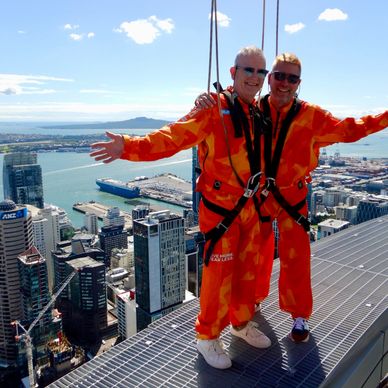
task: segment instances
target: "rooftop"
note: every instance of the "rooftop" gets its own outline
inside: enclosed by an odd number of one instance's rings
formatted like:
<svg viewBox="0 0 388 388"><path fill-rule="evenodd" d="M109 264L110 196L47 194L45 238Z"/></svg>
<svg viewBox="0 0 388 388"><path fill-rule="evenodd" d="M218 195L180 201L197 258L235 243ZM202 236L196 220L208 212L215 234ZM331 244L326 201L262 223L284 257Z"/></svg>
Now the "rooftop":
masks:
<svg viewBox="0 0 388 388"><path fill-rule="evenodd" d="M384 368L373 369L374 363L368 371L358 375L354 373L354 368L361 363L372 345L378 343L377 358L381 364L388 343L382 339L388 330L388 262L388 215L352 227L312 244L312 279L314 298L314 312L309 322L311 331L309 343L295 344L287 337L292 323L290 317L278 308L277 280L279 275L279 262L275 262L271 286L271 293L254 319L274 343L269 349L254 349L237 338L233 338L226 329L222 337L233 362L232 368L223 371L210 368L196 350L194 325L199 306L197 298L181 308L160 319L142 331L53 383L52 387L223 387L343 387L344 378L348 382L355 378L359 387L367 379L370 369L381 374ZM350 368L352 373L347 375Z"/></svg>

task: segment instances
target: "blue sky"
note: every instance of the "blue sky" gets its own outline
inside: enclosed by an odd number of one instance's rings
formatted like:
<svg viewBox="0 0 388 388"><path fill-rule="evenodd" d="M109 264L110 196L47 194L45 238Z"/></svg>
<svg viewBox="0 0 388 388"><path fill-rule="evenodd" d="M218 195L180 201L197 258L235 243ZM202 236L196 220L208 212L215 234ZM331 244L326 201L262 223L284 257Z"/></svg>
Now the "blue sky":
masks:
<svg viewBox="0 0 388 388"><path fill-rule="evenodd" d="M176 119L189 111L196 96L207 87L209 52L209 26L210 0L101 0L97 1L83 0L10 0L2 2L0 18L0 122L21 121L108 121L123 120L139 116L169 119ZM280 0L279 29L279 52L290 51L296 53L302 61L303 67L300 97L323 107L340 116L359 116L384 110L388 108L388 30L386 18L388 14L388 0L357 1L351 0ZM237 52L242 46L254 44L261 47L262 35L262 0L219 0L217 4L219 26L218 37L221 82L225 86L230 83L229 69ZM265 38L264 49L269 69L275 54L275 42L276 0L266 0ZM217 77L213 65L212 82ZM266 82L262 92L269 91Z"/></svg>

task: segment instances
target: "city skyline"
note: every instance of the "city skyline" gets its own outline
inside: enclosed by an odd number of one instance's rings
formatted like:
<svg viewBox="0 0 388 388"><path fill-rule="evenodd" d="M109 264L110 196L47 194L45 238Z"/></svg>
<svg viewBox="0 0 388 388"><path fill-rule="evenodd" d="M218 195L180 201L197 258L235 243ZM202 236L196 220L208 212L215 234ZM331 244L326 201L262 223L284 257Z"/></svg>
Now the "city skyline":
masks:
<svg viewBox="0 0 388 388"><path fill-rule="evenodd" d="M352 191L358 191L357 187L360 183L360 179L365 180L368 175L376 181L376 177L380 177L381 183L372 189L376 190L383 190L386 186L386 170L385 165L382 161L380 165L377 161L368 162L359 160L354 160L354 164L350 163L350 159L346 161L349 162L348 167L337 158L332 159L325 156L325 159L328 163L325 168L319 168L316 172L320 175L313 179L324 184L320 187L328 187L328 179L331 179L331 184L334 185L345 185L353 190L348 189L344 189L337 190L326 188L322 198L323 202L318 203L330 207L334 207L342 202L346 202L348 204L347 196L352 200L351 206L358 200ZM87 255L91 257L91 251L85 251L81 246L81 240L88 244L89 244L90 236L79 236L73 240L70 247L68 241L66 244L72 252L57 251L57 261L64 265L68 260L72 263L77 262L72 259L81 260L81 258L75 259L74 254L81 251L81 255ZM377 199L373 201L367 201L368 209L363 210L362 212L366 217L361 221L365 221L371 218L387 214L387 210L386 191L381 191L381 201ZM90 334L90 325L88 324L83 326L77 325L73 319L69 319L68 314L71 311L78 314L83 312L77 310L77 306L73 307L68 311L60 309L61 313L63 310L63 322L66 322L65 329L70 330L71 325L75 328L85 331ZM115 225L124 221L120 218L118 209L112 209L107 214L106 224L110 224ZM168 222L175 223L179 220L179 228L183 231L179 238L183 237L183 233L184 225L183 218L175 216L170 219L167 219ZM84 289L85 291L83 299L85 300L86 306L90 305L90 289L85 286ZM184 285L182 274L184 272L183 255L180 261L180 270L181 274L179 276L181 286ZM106 314L106 310L104 309L99 312L101 316L101 326L105 327ZM150 222L149 226L152 233L141 233L137 236L149 235L150 237L155 231L153 228L157 225L153 222ZM90 259L87 260L91 260L88 266L91 264L100 266L101 277L105 272L101 270L103 266L102 262L98 263ZM149 246L155 247L159 245L161 249L165 245L168 247L168 243L163 245L162 240L157 244L154 243ZM135 251L135 259L141 250L140 246L144 246L141 243L137 249L134 245ZM94 330L93 338L99 338L99 329ZM171 213L168 211L161 211L154 214L160 214L164 216ZM169 250L165 258L169 265L171 259ZM163 315L163 308L161 311L157 307L156 316ZM168 241L171 241L171 235L169 231L166 235ZM96 253L100 259L104 256L102 252L96 252ZM329 229L328 233L335 233L339 230ZM149 287L139 287L142 289L148 289L152 290L151 283ZM59 266L55 271L55 274L60 274ZM158 263L157 261L152 264L158 268ZM154 278L152 285L158 284ZM95 281L101 285L102 285L103 281ZM63 279L57 282L62 285ZM94 318L89 322L97 322ZM170 248L175 250L175 244ZM125 319L126 322L131 322L133 321ZM376 260L376 265L379 265L378 260ZM155 258L160 257L156 253ZM176 291L176 285L172 288ZM7 216L3 219L9 218L7 212ZM371 208L376 208L376 212ZM383 217L380 222L384 222ZM144 262L144 258L139 261ZM5 210L9 211L8 206ZM174 286L171 282L170 287ZM63 241L63 247L66 245ZM181 255L183 252L181 249L180 251ZM4 206L7 205L5 200ZM170 311L169 307L166 312ZM343 168L343 172L341 172L341 168ZM35 222L33 218L31 222ZM139 224L143 223L139 220ZM167 277L171 277L170 273ZM176 274L175 278L179 278ZM128 309L132 309L129 305ZM82 339L86 336L82 335ZM178 225L171 225L175 227ZM100 239L100 246L102 242ZM183 250L183 243L181 247ZM168 289L167 284L166 285L166 289ZM140 307L140 303L138 299L139 305Z"/></svg>
<svg viewBox="0 0 388 388"><path fill-rule="evenodd" d="M29 121L72 121L76 122L115 121L141 116L174 120L180 117L190 109L196 96L207 88L210 2L205 0L186 2L171 0L166 3L155 0L134 3L117 0L113 6L106 2L97 3L87 0L81 3L71 0L61 4L43 0L32 3L26 0L16 2L5 2L0 23L0 49L4 59L0 76L0 122ZM303 67L300 97L318 104L339 116L360 116L366 113L377 113L388 106L388 95L385 86L388 82L388 73L379 70L388 60L388 51L381 42L386 33L385 25L388 3L381 0L368 3L337 0L332 2L297 0L293 2L280 1L278 52L291 51L301 57ZM224 0L218 4L218 26L220 81L225 86L230 83L229 69L237 52L242 46L252 44L262 46L262 1L246 0L242 5L232 0ZM275 54L276 2L266 2L264 49L269 69ZM216 79L213 57L212 82ZM268 90L266 82L262 93Z"/></svg>

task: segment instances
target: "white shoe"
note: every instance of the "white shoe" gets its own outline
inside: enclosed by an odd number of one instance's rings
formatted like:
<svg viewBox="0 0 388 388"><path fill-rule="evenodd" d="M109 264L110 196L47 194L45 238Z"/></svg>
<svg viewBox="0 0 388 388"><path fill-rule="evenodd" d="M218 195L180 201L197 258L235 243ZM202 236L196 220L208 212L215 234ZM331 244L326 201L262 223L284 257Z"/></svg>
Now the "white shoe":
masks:
<svg viewBox="0 0 388 388"><path fill-rule="evenodd" d="M220 339L216 339L208 340L197 339L197 343L196 345L197 349L202 355L208 364L213 367L219 369L226 369L231 367L232 363L229 357L225 351L223 347L223 343Z"/></svg>
<svg viewBox="0 0 388 388"><path fill-rule="evenodd" d="M271 346L271 342L269 338L263 333L258 329L258 324L250 320L245 327L239 330L235 329L232 325L230 330L232 335L236 336L245 340L249 344L257 348L267 348Z"/></svg>
<svg viewBox="0 0 388 388"><path fill-rule="evenodd" d="M254 309L255 313L262 311L261 310L261 303L259 302L255 304L255 311Z"/></svg>

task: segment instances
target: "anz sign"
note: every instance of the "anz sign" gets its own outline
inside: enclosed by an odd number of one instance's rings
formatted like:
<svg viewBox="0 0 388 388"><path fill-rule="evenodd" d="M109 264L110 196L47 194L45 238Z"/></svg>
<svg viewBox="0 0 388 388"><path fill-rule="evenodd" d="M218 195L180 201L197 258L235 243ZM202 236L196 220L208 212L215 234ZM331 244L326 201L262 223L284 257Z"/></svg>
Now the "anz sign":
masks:
<svg viewBox="0 0 388 388"><path fill-rule="evenodd" d="M23 208L15 211L1 212L0 213L0 220L11 220L16 219L23 218L27 217L27 208Z"/></svg>

